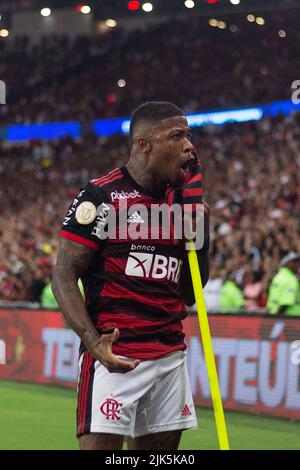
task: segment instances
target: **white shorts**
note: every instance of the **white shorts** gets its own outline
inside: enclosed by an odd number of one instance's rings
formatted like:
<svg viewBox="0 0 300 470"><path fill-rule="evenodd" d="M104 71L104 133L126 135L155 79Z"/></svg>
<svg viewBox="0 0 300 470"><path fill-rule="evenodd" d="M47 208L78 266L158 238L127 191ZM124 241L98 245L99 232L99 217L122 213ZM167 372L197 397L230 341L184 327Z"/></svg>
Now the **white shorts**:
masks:
<svg viewBox="0 0 300 470"><path fill-rule="evenodd" d="M77 419L77 436L89 433L107 433L135 437L164 431L179 430L197 427L197 423L186 364L186 353L182 351L177 351L160 359L143 361L132 371L124 374L118 373L110 373L99 361L95 361L89 353L83 353L79 361L80 372L79 377Z"/></svg>

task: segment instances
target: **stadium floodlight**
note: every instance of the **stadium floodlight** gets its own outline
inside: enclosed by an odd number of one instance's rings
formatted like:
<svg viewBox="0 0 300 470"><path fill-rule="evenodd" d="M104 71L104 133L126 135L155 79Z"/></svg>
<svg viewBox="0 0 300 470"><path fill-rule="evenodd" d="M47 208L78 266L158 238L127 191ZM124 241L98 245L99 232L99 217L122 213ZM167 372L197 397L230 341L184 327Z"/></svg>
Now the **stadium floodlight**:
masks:
<svg viewBox="0 0 300 470"><path fill-rule="evenodd" d="M42 16L47 17L51 15L51 9L47 7L43 8L42 8L40 12Z"/></svg>
<svg viewBox="0 0 300 470"><path fill-rule="evenodd" d="M6 29L1 29L0 32L0 37L3 37L4 38L8 36L9 35L9 31Z"/></svg>
<svg viewBox="0 0 300 470"><path fill-rule="evenodd" d="M262 26L266 23L265 22L264 18L260 17L257 17L256 20L255 20L258 25Z"/></svg>
<svg viewBox="0 0 300 470"><path fill-rule="evenodd" d="M83 5L82 7L81 5L80 12L83 14L89 14L91 11L91 7L88 5Z"/></svg>
<svg viewBox="0 0 300 470"><path fill-rule="evenodd" d="M117 26L117 21L113 19L108 19L105 21L105 25L108 27L113 28Z"/></svg>
<svg viewBox="0 0 300 470"><path fill-rule="evenodd" d="M151 12L153 9L153 5L151 3L147 2L148 3L144 3L142 6L142 9L146 12Z"/></svg>
<svg viewBox="0 0 300 470"><path fill-rule="evenodd" d="M186 8L190 8L188 9L194 8L195 4L193 0L186 0L184 4L185 4Z"/></svg>
<svg viewBox="0 0 300 470"><path fill-rule="evenodd" d="M219 21L218 26L220 29L226 29L227 26L225 22L221 21Z"/></svg>
<svg viewBox="0 0 300 470"><path fill-rule="evenodd" d="M202 339L203 349L208 375L211 395L214 412L219 443L220 450L229 450L229 443L222 401L220 390L218 377L213 348L207 313L205 304L200 271L197 254L195 250L195 246L193 241L189 241L188 253L188 257L197 309L200 331Z"/></svg>
<svg viewBox="0 0 300 470"><path fill-rule="evenodd" d="M214 19L216 18L212 18L210 19L209 20L209 25L213 27L217 27L219 23L218 20Z"/></svg>

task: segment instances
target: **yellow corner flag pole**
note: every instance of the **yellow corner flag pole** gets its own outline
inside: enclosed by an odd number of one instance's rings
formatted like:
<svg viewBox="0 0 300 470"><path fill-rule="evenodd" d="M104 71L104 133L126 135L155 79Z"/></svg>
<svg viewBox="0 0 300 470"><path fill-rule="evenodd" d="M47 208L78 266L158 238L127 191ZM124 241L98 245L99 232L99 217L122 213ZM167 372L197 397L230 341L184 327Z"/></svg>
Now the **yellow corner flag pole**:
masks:
<svg viewBox="0 0 300 470"><path fill-rule="evenodd" d="M194 242L189 240L188 256L192 280L198 314L199 325L202 339L204 353L208 374L211 394L219 443L220 450L229 450L229 445L227 432L219 384L210 331L204 298L201 278L197 254L195 250Z"/></svg>

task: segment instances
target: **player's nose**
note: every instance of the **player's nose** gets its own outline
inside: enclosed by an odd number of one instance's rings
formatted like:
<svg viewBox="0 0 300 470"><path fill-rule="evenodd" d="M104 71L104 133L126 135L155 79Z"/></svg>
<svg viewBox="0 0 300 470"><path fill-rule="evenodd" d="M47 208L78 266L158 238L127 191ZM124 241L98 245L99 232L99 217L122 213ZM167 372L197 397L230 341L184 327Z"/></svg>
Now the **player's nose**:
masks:
<svg viewBox="0 0 300 470"><path fill-rule="evenodd" d="M184 153L189 153L193 154L194 150L194 146L193 145L187 136L184 140Z"/></svg>

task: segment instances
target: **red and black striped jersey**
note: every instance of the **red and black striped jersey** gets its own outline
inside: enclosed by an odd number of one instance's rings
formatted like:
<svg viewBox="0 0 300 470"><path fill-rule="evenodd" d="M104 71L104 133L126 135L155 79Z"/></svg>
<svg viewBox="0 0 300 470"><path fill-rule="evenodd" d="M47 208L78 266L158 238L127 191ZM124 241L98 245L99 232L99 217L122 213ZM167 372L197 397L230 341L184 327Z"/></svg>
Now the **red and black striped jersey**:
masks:
<svg viewBox="0 0 300 470"><path fill-rule="evenodd" d="M186 349L182 327L182 320L186 315L180 279L182 265L185 260L184 243L172 241L163 231L163 214L154 219L152 209L165 203L165 196L152 194L137 184L127 171L126 166L115 170L100 178L92 180L82 188L70 207L63 222L61 236L94 249L95 255L89 268L82 279L85 290L85 299L87 310L99 333L107 332L116 326L121 332L118 342L113 344L114 354L132 358L144 359L156 359L177 350Z"/></svg>

